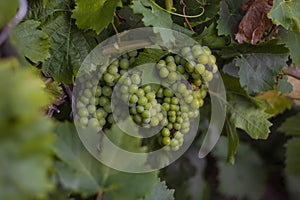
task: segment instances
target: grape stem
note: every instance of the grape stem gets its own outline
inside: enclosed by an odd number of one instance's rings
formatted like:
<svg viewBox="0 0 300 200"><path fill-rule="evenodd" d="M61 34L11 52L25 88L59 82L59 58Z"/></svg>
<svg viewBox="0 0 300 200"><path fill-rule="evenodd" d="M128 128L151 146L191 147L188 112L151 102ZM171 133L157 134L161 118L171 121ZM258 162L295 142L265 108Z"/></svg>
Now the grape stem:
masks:
<svg viewBox="0 0 300 200"><path fill-rule="evenodd" d="M6 40L9 36L9 34L12 28L14 27L22 21L26 15L28 9L28 5L27 0L19 0L19 9L17 13L10 24L5 26L0 34L0 45L2 45Z"/></svg>
<svg viewBox="0 0 300 200"><path fill-rule="evenodd" d="M283 69L283 73L286 75L290 76L299 80L300 80L300 72L296 70L297 69L293 66L295 65L291 65L287 67L284 67Z"/></svg>

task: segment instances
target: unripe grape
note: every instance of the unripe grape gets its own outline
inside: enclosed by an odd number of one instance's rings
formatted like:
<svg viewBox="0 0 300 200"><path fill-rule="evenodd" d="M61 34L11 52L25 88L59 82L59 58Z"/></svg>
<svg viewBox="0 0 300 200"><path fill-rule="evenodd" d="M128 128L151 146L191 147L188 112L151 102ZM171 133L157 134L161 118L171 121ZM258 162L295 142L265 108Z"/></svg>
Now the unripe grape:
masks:
<svg viewBox="0 0 300 200"><path fill-rule="evenodd" d="M171 144L171 140L170 137L163 137L162 142L163 145L167 146Z"/></svg>
<svg viewBox="0 0 300 200"><path fill-rule="evenodd" d="M166 137L170 136L170 130L166 128L163 128L161 133L162 135L162 136Z"/></svg>
<svg viewBox="0 0 300 200"><path fill-rule="evenodd" d="M161 78L165 78L168 77L169 73L169 71L166 67L162 67L159 72L159 74Z"/></svg>
<svg viewBox="0 0 300 200"><path fill-rule="evenodd" d="M88 125L88 121L89 121L87 117L81 117L79 121L79 124L84 127L86 127Z"/></svg>

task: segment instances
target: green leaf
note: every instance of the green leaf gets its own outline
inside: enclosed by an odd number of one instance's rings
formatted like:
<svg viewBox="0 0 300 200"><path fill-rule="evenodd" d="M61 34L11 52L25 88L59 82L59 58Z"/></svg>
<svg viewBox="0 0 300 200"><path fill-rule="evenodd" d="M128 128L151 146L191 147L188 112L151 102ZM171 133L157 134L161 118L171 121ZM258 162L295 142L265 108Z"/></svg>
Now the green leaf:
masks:
<svg viewBox="0 0 300 200"><path fill-rule="evenodd" d="M97 44L94 38L89 35L80 31L72 24L71 19L66 15L62 14L50 20L47 24L43 26L43 31L47 32L50 37L50 42L51 46L50 51L51 56L43 65L42 69L46 76L53 77L56 81L66 83L64 84L69 84L73 83L73 79L81 65L83 61L90 52Z"/></svg>
<svg viewBox="0 0 300 200"><path fill-rule="evenodd" d="M163 179L168 183L168 186L175 189L175 199L182 199L199 200L204 194L205 184L205 180L203 176L206 164L206 159L198 159L199 148L195 144L195 146L190 147L188 151L180 158L166 168L162 170L161 174ZM176 174L176 176L173 175Z"/></svg>
<svg viewBox="0 0 300 200"><path fill-rule="evenodd" d="M32 20L27 20L15 27L12 32L11 37L12 42L22 56L24 56L32 61L32 62L36 63L41 62L45 60L50 57L49 50L50 46L50 42L49 37L44 31L39 30L40 22Z"/></svg>
<svg viewBox="0 0 300 200"><path fill-rule="evenodd" d="M1 12L0 19L0 29L7 23L12 20L12 19L16 13L19 5L19 1L18 0L6 1L2 0L1 2L0 0L0 14Z"/></svg>
<svg viewBox="0 0 300 200"><path fill-rule="evenodd" d="M300 175L300 159L299 155L300 149L300 138L293 138L289 140L288 141L285 146L286 146L286 170L288 174L295 175ZM299 117L298 119L298 124L299 122Z"/></svg>
<svg viewBox="0 0 300 200"><path fill-rule="evenodd" d="M281 79L279 79L277 87L277 90L283 94L290 93L293 91L293 86L288 80L288 78L289 77L285 76Z"/></svg>
<svg viewBox="0 0 300 200"><path fill-rule="evenodd" d="M297 30L300 31L300 27L299 25L300 19L300 15L299 11L300 7L300 2L297 0L291 0L287 1L283 0L274 0L273 4L273 8L271 10L268 14L268 17L272 19L273 23L277 25L281 25L286 29L292 28L290 27L292 26L296 26Z"/></svg>
<svg viewBox="0 0 300 200"><path fill-rule="evenodd" d="M241 129L245 131L254 139L267 139L268 135L270 132L269 127L273 124L267 120L272 116L264 112L264 110L259 107L252 102L248 99L244 97L239 95L229 94L228 97L229 111L231 115L230 121L234 123L236 127Z"/></svg>
<svg viewBox="0 0 300 200"><path fill-rule="evenodd" d="M254 45L247 43L239 44L235 42L232 43L221 50L220 53L223 58L231 58L239 56L257 54L262 54L283 55L288 55L289 53L289 49L284 46L286 45L282 44L278 44L280 41L276 39L272 40L270 40L266 42L260 43L256 45Z"/></svg>
<svg viewBox="0 0 300 200"><path fill-rule="evenodd" d="M244 12L242 9L242 5L248 1L246 0L241 0L237 1L233 0L222 0L220 4L220 18L219 18L217 27L219 35L230 35L233 39L238 31L238 27L241 20L244 14Z"/></svg>
<svg viewBox="0 0 300 200"><path fill-rule="evenodd" d="M216 27L216 23L212 23L209 27L206 27L200 35L194 38L197 41L201 44L209 47L215 49L219 49L225 47L228 42L226 38L218 36L217 30Z"/></svg>
<svg viewBox="0 0 300 200"><path fill-rule="evenodd" d="M239 143L239 136L238 136L235 124L231 122L227 119L225 123L225 130L227 135L228 153L227 158L227 162L233 165L235 162L235 156L237 152L237 150Z"/></svg>
<svg viewBox="0 0 300 200"><path fill-rule="evenodd" d="M45 197L50 190L53 189L53 183L49 176L49 172L52 166L52 147L54 140L54 134L51 133L52 127L52 123L50 119L46 119L41 113L41 109L47 106L49 102L49 96L44 91L42 87L43 83L32 71L24 68L20 68L18 61L15 59L8 59L6 60L0 60L0 90L1 94L0 103L0 109L2 113L0 116L0 199L12 200L15 199L23 200L34 199Z"/></svg>
<svg viewBox="0 0 300 200"><path fill-rule="evenodd" d="M175 39L172 33L169 29L171 29L173 24L170 14L166 12L161 10L149 1L147 0L133 0L133 3L131 7L136 14L142 14L143 16L142 22L143 21L145 26L153 26L154 28L154 32L159 33L163 41L167 43L173 42L176 40ZM155 27L166 28L162 31L160 30L155 28Z"/></svg>
<svg viewBox="0 0 300 200"><path fill-rule="evenodd" d="M298 44L300 43L300 33L295 31L288 31L282 28L280 29L279 30L278 37L282 43L283 44L284 44L289 48L291 57L292 60L295 65L300 65L300 56L298 52L300 51L300 48Z"/></svg>
<svg viewBox="0 0 300 200"><path fill-rule="evenodd" d="M168 189L165 182L158 182L154 188L151 194L147 195L143 200L174 200L174 198L173 196L175 191L173 189L171 190Z"/></svg>
<svg viewBox="0 0 300 200"><path fill-rule="evenodd" d="M219 169L219 185L218 190L227 196L231 197L235 197L239 199L248 198L246 199L256 200L261 199L266 186L266 173L263 168L263 164L258 154L249 146L243 143L240 144L238 148L238 152L235 165L228 165L226 162L227 153L226 150L226 139L222 137L219 141L213 153L218 159L217 165Z"/></svg>
<svg viewBox="0 0 300 200"><path fill-rule="evenodd" d="M119 0L75 0L75 4L76 4L75 8L73 11L72 18L76 19L76 25L81 29L86 30L90 29L94 30L98 34L112 22L114 17L114 13L117 7L121 7L123 3Z"/></svg>
<svg viewBox="0 0 300 200"><path fill-rule="evenodd" d="M292 100L283 95L279 92L276 90L270 90L259 95L257 98L262 99L267 101L271 107L265 111L273 116L275 116L282 113L288 109L291 109L292 107Z"/></svg>
<svg viewBox="0 0 300 200"><path fill-rule="evenodd" d="M132 67L137 66L148 63L156 63L165 56L169 54L169 52L161 49L156 49L148 48L143 51L144 52L139 53L138 57L137 57L131 65Z"/></svg>
<svg viewBox="0 0 300 200"><path fill-rule="evenodd" d="M236 64L239 68L240 84L246 89L248 93L255 93L263 91L272 90L274 87L275 79L274 77L280 73L282 69L285 65L287 60L287 56L283 55L263 54L254 54L250 55L247 55L240 58L236 59Z"/></svg>
<svg viewBox="0 0 300 200"><path fill-rule="evenodd" d="M91 156L82 144L73 125L69 123L59 124L56 129L57 141L54 150L56 155L62 160L55 165L62 185L66 188L83 195L92 195L98 193L102 193L104 199L116 199L129 200L141 198L150 193L153 189L158 180L155 172L140 174L132 174L120 172L107 167L96 160ZM121 131L117 128L112 128L111 133L118 134L116 131ZM131 144L126 141L127 146Z"/></svg>
<svg viewBox="0 0 300 200"><path fill-rule="evenodd" d="M278 129L278 131L282 132L289 136L300 136L300 127L299 125L300 113L296 115L288 118Z"/></svg>

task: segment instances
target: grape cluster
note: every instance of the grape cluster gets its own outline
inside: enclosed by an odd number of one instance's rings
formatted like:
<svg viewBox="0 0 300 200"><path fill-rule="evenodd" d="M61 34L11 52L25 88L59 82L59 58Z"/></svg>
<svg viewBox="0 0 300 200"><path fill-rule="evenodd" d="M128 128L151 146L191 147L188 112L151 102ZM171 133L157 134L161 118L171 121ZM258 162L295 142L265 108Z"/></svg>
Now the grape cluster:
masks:
<svg viewBox="0 0 300 200"><path fill-rule="evenodd" d="M82 127L86 127L88 126L100 130L104 128L108 124L112 124L114 120L112 115L111 98L114 87L119 80L128 70L130 65L138 55L138 51L132 51L127 54L123 55L120 59L114 59L108 67L100 66L98 70L98 74L91 78L89 75L79 78L80 85L82 88L77 96L79 96L79 99L76 104L77 114L77 119ZM92 95L94 90L95 96Z"/></svg>
<svg viewBox="0 0 300 200"><path fill-rule="evenodd" d="M184 144L184 135L190 132L192 120L199 117L199 109L204 103L203 99L207 96L207 82L212 80L213 74L217 72L216 58L212 55L209 48L198 45L190 47L184 47L181 51L181 56L170 54L157 62L155 68L155 72L161 81L162 85L147 84L143 86L141 78L142 72L136 70L133 72L130 70L131 64L138 57L138 52L134 51L122 56L119 60L114 60L107 68L100 67L96 93L94 100L91 92L94 82L88 81L83 84L87 89L83 90L80 99L77 103L78 115L81 126L91 126L100 130L107 125L115 122L112 116L111 99L112 92L117 83L120 92L118 96L119 100L129 106L129 112L132 119L137 125L146 128L161 126L160 134L158 134L158 143L163 146L168 150L176 151ZM122 112L115 112L117 119Z"/></svg>

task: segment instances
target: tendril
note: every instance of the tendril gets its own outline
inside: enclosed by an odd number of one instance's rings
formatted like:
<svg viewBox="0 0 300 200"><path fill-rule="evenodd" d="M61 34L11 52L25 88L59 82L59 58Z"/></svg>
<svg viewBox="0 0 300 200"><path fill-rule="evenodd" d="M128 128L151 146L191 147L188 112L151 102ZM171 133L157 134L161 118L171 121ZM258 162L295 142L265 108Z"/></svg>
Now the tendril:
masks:
<svg viewBox="0 0 300 200"><path fill-rule="evenodd" d="M164 8L159 5L153 0L149 0L151 3L159 9L173 15L186 18L196 18L202 16L204 13L204 8L203 6L199 7L202 9L201 13L200 13L196 15L185 15L170 11Z"/></svg>

